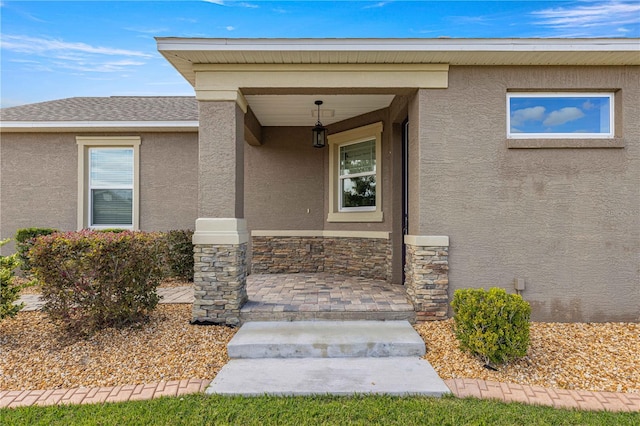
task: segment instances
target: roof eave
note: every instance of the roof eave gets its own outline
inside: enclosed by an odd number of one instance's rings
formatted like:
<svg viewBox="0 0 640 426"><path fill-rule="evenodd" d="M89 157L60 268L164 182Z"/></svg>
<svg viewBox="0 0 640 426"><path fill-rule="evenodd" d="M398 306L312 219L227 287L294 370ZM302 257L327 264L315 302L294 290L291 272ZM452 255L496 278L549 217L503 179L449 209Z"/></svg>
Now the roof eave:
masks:
<svg viewBox="0 0 640 426"><path fill-rule="evenodd" d="M242 64L288 64L311 63L317 64L372 63L398 64L411 63L444 63L454 66L476 65L481 66L597 66L640 65L640 38L556 39L452 39L448 38L428 39L222 39L157 37L157 49L186 80L195 86L195 76L193 65L198 63L217 64L231 63Z"/></svg>
<svg viewBox="0 0 640 426"><path fill-rule="evenodd" d="M67 132L80 131L84 132L125 131L184 132L198 132L199 121L99 121L4 121L0 123L0 132L7 133L30 132Z"/></svg>

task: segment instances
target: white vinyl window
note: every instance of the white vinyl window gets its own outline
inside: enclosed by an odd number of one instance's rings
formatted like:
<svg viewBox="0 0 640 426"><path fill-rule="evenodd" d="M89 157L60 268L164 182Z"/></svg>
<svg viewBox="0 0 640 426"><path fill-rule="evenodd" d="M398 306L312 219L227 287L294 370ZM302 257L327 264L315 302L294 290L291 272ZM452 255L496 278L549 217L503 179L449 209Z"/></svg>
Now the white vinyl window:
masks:
<svg viewBox="0 0 640 426"><path fill-rule="evenodd" d="M334 134L329 135L329 173L330 177L328 222L379 222L383 221L381 185L381 153L383 124L379 122L373 124Z"/></svg>
<svg viewBox="0 0 640 426"><path fill-rule="evenodd" d="M91 227L118 227L129 228L133 226L133 193L134 175L133 148L101 148L89 148L89 215Z"/></svg>
<svg viewBox="0 0 640 426"><path fill-rule="evenodd" d="M367 141L341 145L339 148L340 153L339 176L339 211L371 211L376 209L376 141L374 139Z"/></svg>
<svg viewBox="0 0 640 426"><path fill-rule="evenodd" d="M106 228L139 229L139 156L140 136L77 136L78 150L78 229L91 228L97 229Z"/></svg>
<svg viewBox="0 0 640 426"><path fill-rule="evenodd" d="M509 92L507 96L507 137L513 139L535 138L544 139L573 139L614 138L614 93L534 92Z"/></svg>

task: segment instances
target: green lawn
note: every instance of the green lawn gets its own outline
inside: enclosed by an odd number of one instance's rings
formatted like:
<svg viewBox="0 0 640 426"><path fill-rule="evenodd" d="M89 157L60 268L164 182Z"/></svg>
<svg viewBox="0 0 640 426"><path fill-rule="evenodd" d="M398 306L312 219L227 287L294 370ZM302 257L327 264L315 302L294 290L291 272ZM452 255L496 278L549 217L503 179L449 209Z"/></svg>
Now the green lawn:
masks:
<svg viewBox="0 0 640 426"><path fill-rule="evenodd" d="M263 397L251 398L210 396L196 394L177 398L163 398L154 400L112 404L36 407L0 410L0 422L3 426L16 425L215 425L219 424L260 425L354 424L359 425L379 424L390 425L633 425L640 425L640 413L618 413L559 410L547 407L529 406L515 403L509 404L492 401L449 397L441 398L369 396L349 397L320 396L316 397Z"/></svg>

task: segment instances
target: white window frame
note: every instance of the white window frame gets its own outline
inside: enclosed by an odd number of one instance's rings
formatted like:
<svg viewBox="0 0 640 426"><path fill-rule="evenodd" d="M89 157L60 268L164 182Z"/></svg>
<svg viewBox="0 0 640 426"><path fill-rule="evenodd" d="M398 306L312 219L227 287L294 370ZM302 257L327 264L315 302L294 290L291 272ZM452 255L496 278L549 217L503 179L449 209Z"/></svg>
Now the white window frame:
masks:
<svg viewBox="0 0 640 426"><path fill-rule="evenodd" d="M340 175L340 159L341 157L340 152L342 148L347 146L370 142L376 142L374 138L369 139L337 145L339 158L338 169L338 211L341 212L370 211L376 211L376 206L343 207L342 180L368 176L376 176L376 195L378 191L377 168L377 154L376 157L376 165L375 170L368 172L355 173L344 175Z"/></svg>
<svg viewBox="0 0 640 426"><path fill-rule="evenodd" d="M329 222L383 222L382 199L382 158L381 154L383 123L378 122L369 125L334 134L328 136L329 148L329 210L327 220ZM369 172L340 176L340 147L375 140L376 169L375 167L376 191L375 206L357 207L342 207L342 200L340 188L342 178L350 178L374 174Z"/></svg>
<svg viewBox="0 0 640 426"><path fill-rule="evenodd" d="M551 91L547 92L507 92L506 101L506 127L508 139L613 139L615 136L615 94L612 92L562 92ZM609 99L609 133L533 133L511 132L511 98L562 98L564 97L581 98L600 97Z"/></svg>
<svg viewBox="0 0 640 426"><path fill-rule="evenodd" d="M77 226L78 230L87 228L94 229L104 229L113 228L139 230L139 148L141 141L140 136L77 136L76 140L78 147L78 195ZM91 187L89 175L90 171L90 153L91 149L99 149L102 148L124 148L133 150L133 163L134 177L132 186L122 187L113 187L105 188ZM117 224L109 225L92 225L92 189L131 189L133 202L132 209L132 225L121 225Z"/></svg>

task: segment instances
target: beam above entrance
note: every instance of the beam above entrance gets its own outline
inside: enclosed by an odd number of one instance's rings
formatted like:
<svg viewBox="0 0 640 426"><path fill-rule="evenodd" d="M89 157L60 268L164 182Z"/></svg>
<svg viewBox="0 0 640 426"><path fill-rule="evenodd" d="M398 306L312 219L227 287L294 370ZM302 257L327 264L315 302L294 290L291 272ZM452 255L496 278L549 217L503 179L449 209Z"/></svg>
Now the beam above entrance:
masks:
<svg viewBox="0 0 640 426"><path fill-rule="evenodd" d="M320 89L333 88L364 88L368 89L385 88L447 88L449 65L445 64L194 64L193 69L196 74L196 82L195 87L197 96L200 100L206 93L222 91L231 91L235 89L268 87L273 88L316 88Z"/></svg>

